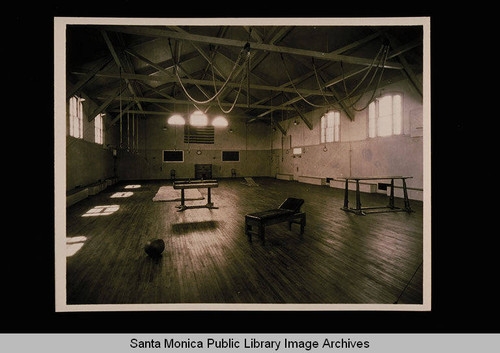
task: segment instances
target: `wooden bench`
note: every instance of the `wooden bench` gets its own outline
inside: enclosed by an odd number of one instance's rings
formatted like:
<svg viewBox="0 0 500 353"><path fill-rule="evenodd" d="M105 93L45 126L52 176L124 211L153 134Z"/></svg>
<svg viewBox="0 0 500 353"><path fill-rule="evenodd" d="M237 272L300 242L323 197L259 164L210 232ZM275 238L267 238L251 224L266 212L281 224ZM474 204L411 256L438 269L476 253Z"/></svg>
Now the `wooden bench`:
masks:
<svg viewBox="0 0 500 353"><path fill-rule="evenodd" d="M88 188L84 187L79 187L74 189L67 192L66 195L66 207L69 207L86 198L89 196L89 192Z"/></svg>
<svg viewBox="0 0 500 353"><path fill-rule="evenodd" d="M116 177L113 177L109 178L105 180L107 184L108 187L113 185L117 183L118 182L118 178Z"/></svg>
<svg viewBox="0 0 500 353"><path fill-rule="evenodd" d="M299 176L298 179L299 182L304 183L312 184L317 185L326 185L326 179L325 177L307 176Z"/></svg>
<svg viewBox="0 0 500 353"><path fill-rule="evenodd" d="M87 185L88 191L89 191L89 195L95 195L106 189L108 185L106 180L104 181L99 181L92 184Z"/></svg>
<svg viewBox="0 0 500 353"><path fill-rule="evenodd" d="M268 226L284 222L288 222L289 229L291 230L291 223L300 224L300 235L303 235L306 222L306 216L305 212L300 212L300 208L304 202L302 199L288 198L276 209L269 210L248 214L245 217L245 232L250 242L252 242L252 234L257 234L260 238L263 244L265 244L265 227ZM255 226L258 230L253 230Z"/></svg>
<svg viewBox="0 0 500 353"><path fill-rule="evenodd" d="M292 174L278 173L276 175L276 179L283 180L293 180L293 176Z"/></svg>
<svg viewBox="0 0 500 353"><path fill-rule="evenodd" d="M407 187L407 191L408 197L410 200L414 200L423 201L423 189L421 188L411 187ZM394 196L399 198L403 198L404 197L404 193L403 186L399 186L395 185L394 188ZM391 187L389 186L388 185L386 192L387 196L390 196L391 191Z"/></svg>

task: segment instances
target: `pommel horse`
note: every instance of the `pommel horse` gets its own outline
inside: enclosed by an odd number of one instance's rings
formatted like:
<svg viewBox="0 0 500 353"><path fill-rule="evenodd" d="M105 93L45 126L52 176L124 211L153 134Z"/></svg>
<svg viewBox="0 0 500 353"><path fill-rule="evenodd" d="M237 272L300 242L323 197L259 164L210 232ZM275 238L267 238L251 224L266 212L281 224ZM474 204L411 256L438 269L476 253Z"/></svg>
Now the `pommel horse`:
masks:
<svg viewBox="0 0 500 353"><path fill-rule="evenodd" d="M181 212L187 209L201 208L218 209L211 200L211 188L215 188L218 187L218 181L213 179L209 179L205 180L202 179L198 180L174 181L173 186L174 189L181 189L181 205L175 207L179 209L178 212ZM185 206L185 189L196 189L198 188L207 188L208 192L207 198L207 203L204 205L197 205Z"/></svg>

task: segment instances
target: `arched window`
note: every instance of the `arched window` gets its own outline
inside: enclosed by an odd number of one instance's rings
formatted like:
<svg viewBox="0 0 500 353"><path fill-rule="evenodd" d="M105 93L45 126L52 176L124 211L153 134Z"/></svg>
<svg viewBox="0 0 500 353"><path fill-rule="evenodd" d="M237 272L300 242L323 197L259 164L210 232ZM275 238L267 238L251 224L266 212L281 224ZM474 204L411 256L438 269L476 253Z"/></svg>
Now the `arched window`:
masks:
<svg viewBox="0 0 500 353"><path fill-rule="evenodd" d="M336 111L329 111L321 117L321 143L329 142L340 141L340 112Z"/></svg>
<svg viewBox="0 0 500 353"><path fill-rule="evenodd" d="M370 102L368 113L368 123L369 137L371 138L379 136L381 137L402 134L403 111L402 94L398 93L391 94L387 94L371 103Z"/></svg>
<svg viewBox="0 0 500 353"><path fill-rule="evenodd" d="M84 99L77 96L73 96L69 102L69 124L70 130L69 132L71 136L78 138L83 138L83 103Z"/></svg>
<svg viewBox="0 0 500 353"><path fill-rule="evenodd" d="M95 139L95 143L102 144L103 144L104 140L103 121L103 114L99 114L95 117L94 121Z"/></svg>

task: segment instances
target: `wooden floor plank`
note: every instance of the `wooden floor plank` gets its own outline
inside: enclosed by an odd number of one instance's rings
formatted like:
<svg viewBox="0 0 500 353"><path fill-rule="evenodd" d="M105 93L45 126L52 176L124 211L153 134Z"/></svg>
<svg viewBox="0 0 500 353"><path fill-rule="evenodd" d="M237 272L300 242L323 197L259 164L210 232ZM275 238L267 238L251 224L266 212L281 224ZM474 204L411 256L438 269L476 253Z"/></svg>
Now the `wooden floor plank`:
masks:
<svg viewBox="0 0 500 353"><path fill-rule="evenodd" d="M395 302L409 304L422 304L423 202L411 201L413 213L384 213L361 216L342 211L344 190L269 178L254 178L259 186L250 188L239 179L219 179L219 187L212 190L212 200L219 209L193 209L180 212L174 207L180 202L152 202L160 186L169 185L168 181L121 182L68 208L66 223L68 240L85 239L81 248L73 255L67 257L66 276L67 304L199 303L352 303L391 304ZM304 236L299 237L299 225L292 225L291 232L285 223L266 227L266 244L262 245L257 236L250 244L244 231L244 214L275 208L288 197L303 198L307 221ZM155 260L146 255L143 248L147 240L162 238L166 245L162 258ZM361 199L367 204L387 204L387 196L378 194L363 194ZM94 207L108 205L113 213L97 216L85 216ZM129 197L115 198L111 196L125 190L134 192ZM138 189L124 189L127 184L141 184ZM206 199L207 189L199 189Z"/></svg>

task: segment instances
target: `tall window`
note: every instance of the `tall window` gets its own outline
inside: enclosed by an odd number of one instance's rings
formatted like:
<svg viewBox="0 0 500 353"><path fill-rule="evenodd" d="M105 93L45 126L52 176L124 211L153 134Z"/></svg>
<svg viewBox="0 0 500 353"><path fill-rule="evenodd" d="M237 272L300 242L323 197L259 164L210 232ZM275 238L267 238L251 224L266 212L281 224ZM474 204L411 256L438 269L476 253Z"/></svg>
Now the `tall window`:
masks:
<svg viewBox="0 0 500 353"><path fill-rule="evenodd" d="M95 117L94 121L95 131L95 142L99 144L103 144L103 114L99 114Z"/></svg>
<svg viewBox="0 0 500 353"><path fill-rule="evenodd" d="M69 102L69 121L70 131L69 130L70 136L79 138L83 138L83 104L81 103L85 100L77 96L73 96Z"/></svg>
<svg viewBox="0 0 500 353"><path fill-rule="evenodd" d="M336 111L330 111L321 117L321 143L338 141L340 140L339 136L340 136L339 132L340 128L340 112Z"/></svg>
<svg viewBox="0 0 500 353"><path fill-rule="evenodd" d="M402 94L390 94L382 97L369 104L369 119L368 117L369 124L369 137L385 136L398 135L402 133L402 121L403 117L402 108Z"/></svg>

